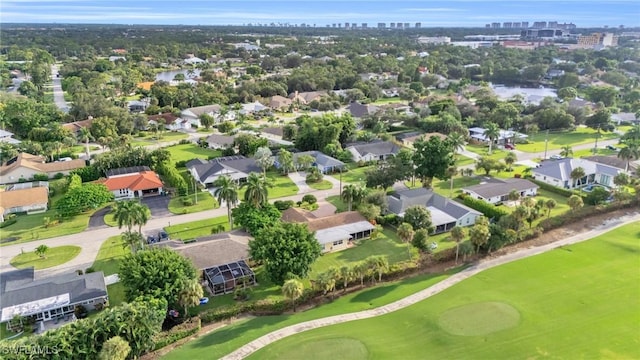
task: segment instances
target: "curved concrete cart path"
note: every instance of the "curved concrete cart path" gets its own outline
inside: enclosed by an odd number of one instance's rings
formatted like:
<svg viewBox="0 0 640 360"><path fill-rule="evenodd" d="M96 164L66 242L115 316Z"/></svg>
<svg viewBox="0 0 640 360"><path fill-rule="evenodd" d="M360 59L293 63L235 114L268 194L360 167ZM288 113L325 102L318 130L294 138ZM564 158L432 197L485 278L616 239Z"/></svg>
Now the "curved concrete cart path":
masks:
<svg viewBox="0 0 640 360"><path fill-rule="evenodd" d="M359 312L343 314L309 321L290 326L274 331L251 342L221 359L232 360L243 359L262 348L281 339L306 331L332 325L379 316L405 308L428 298L482 271L507 263L543 253L562 246L578 243L595 237L620 226L640 220L640 214L635 214L605 222L593 230L542 246L524 249L496 258L481 261L477 264L454 275L430 287L390 304L373 309Z"/></svg>

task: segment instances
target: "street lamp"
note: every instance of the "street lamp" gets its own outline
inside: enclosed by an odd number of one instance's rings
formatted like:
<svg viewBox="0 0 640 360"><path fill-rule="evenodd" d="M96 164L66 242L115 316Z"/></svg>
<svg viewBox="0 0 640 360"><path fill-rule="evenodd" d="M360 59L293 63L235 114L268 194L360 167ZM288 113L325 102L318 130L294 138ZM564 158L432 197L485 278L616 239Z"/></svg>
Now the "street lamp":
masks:
<svg viewBox="0 0 640 360"><path fill-rule="evenodd" d="M195 178L192 177L193 184L194 186L194 191L195 203L197 206L198 201L197 192L197 188Z"/></svg>
<svg viewBox="0 0 640 360"><path fill-rule="evenodd" d="M545 138L545 148L543 161L547 159L548 141L548 137L549 131L547 128Z"/></svg>

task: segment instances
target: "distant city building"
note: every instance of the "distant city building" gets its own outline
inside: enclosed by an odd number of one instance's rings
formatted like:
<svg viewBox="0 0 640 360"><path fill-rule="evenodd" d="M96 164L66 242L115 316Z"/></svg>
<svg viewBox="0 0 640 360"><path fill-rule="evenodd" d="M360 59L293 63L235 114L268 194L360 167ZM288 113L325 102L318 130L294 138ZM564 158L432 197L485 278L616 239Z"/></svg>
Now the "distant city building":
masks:
<svg viewBox="0 0 640 360"><path fill-rule="evenodd" d="M512 28L512 22L504 22L503 24L503 28Z"/></svg>
<svg viewBox="0 0 640 360"><path fill-rule="evenodd" d="M512 24L512 28L521 28L521 23L519 22L513 22Z"/></svg>
<svg viewBox="0 0 640 360"><path fill-rule="evenodd" d="M420 27L421 29L421 22L416 22L415 24L415 28L419 29Z"/></svg>
<svg viewBox="0 0 640 360"><path fill-rule="evenodd" d="M539 22L534 22L532 27L536 29L540 29L548 27L547 26L547 22L545 21L537 21Z"/></svg>
<svg viewBox="0 0 640 360"><path fill-rule="evenodd" d="M344 27L345 29L349 29L350 28L350 24L349 22L345 22Z"/></svg>
<svg viewBox="0 0 640 360"><path fill-rule="evenodd" d="M569 33L565 30L561 29L545 28L536 29L534 25L534 28L521 31L521 36L527 38L538 39L552 39L557 38L568 37Z"/></svg>
<svg viewBox="0 0 640 360"><path fill-rule="evenodd" d="M384 23L378 23L377 26L379 29L383 29L386 28L386 24Z"/></svg>
<svg viewBox="0 0 640 360"><path fill-rule="evenodd" d="M491 28L491 24L487 24L486 23L485 28Z"/></svg>
<svg viewBox="0 0 640 360"><path fill-rule="evenodd" d="M602 46L604 47L617 46L618 42L618 36L611 33L592 33L594 34L583 36L578 36L578 45L587 46Z"/></svg>
<svg viewBox="0 0 640 360"><path fill-rule="evenodd" d="M451 38L449 37L426 37L420 36L422 37L418 37L418 42L422 44L447 44L451 43Z"/></svg>
<svg viewBox="0 0 640 360"><path fill-rule="evenodd" d="M528 28L529 26L529 22L527 21L523 21L521 24L521 28Z"/></svg>
<svg viewBox="0 0 640 360"><path fill-rule="evenodd" d="M362 23L361 25L362 29L367 29L368 27L368 23Z"/></svg>
<svg viewBox="0 0 640 360"><path fill-rule="evenodd" d="M399 22L397 23L396 24L396 28L398 29L402 29L403 27L403 23Z"/></svg>
<svg viewBox="0 0 640 360"><path fill-rule="evenodd" d="M351 25L352 29L356 29L357 27L357 23L352 23Z"/></svg>
<svg viewBox="0 0 640 360"><path fill-rule="evenodd" d="M491 24L491 28L498 29L501 27L501 24L497 22L495 22Z"/></svg>
<svg viewBox="0 0 640 360"><path fill-rule="evenodd" d="M558 27L558 22L556 21L549 21L547 25L547 27L551 28L555 28Z"/></svg>
<svg viewBox="0 0 640 360"><path fill-rule="evenodd" d="M404 27L405 29L409 29L410 27L410 23L406 22L408 23L404 23Z"/></svg>

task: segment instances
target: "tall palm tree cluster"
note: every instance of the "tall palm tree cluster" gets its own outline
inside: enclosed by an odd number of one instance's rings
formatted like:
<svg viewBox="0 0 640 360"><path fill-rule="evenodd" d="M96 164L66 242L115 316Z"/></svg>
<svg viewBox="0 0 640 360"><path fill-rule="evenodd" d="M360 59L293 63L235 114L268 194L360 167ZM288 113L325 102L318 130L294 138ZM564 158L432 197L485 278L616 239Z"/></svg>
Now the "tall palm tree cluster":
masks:
<svg viewBox="0 0 640 360"><path fill-rule="evenodd" d="M125 244L125 246L129 246L134 253L144 247L144 239L141 231L142 227L150 220L151 216L150 208L136 200L125 200L117 202L114 211L114 219L117 223L119 228L126 227L127 231L122 234ZM132 231L134 226L138 226L138 231L136 232Z"/></svg>
<svg viewBox="0 0 640 360"><path fill-rule="evenodd" d="M214 181L213 185L215 188L214 195L220 204L224 203L227 207L228 218L230 229L233 229L233 219L231 215L231 210L239 203L239 193L240 189L245 189L243 201L247 202L257 208L261 208L268 202L268 189L273 186L266 176L255 173L251 173L245 182L239 186L233 179L226 175L221 176Z"/></svg>
<svg viewBox="0 0 640 360"><path fill-rule="evenodd" d="M618 158L622 159L626 162L625 167L625 172L629 172L629 166L631 161L640 159L640 125L637 125L632 128L622 137L622 141L626 146L622 147L618 153Z"/></svg>

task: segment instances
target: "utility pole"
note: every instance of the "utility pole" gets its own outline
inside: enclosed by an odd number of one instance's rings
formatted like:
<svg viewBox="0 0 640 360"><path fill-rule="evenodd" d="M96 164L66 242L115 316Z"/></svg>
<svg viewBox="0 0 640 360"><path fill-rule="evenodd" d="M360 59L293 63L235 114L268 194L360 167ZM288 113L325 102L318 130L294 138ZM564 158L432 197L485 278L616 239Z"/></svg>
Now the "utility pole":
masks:
<svg viewBox="0 0 640 360"><path fill-rule="evenodd" d="M197 185L195 179L196 178L192 178L194 186L194 190L195 204L199 203L198 202L197 191Z"/></svg>
<svg viewBox="0 0 640 360"><path fill-rule="evenodd" d="M600 125L598 125L597 130L595 144L593 151L594 156L597 152L598 142L598 140L600 136Z"/></svg>
<svg viewBox="0 0 640 360"><path fill-rule="evenodd" d="M339 187L340 191L339 195L341 198L342 194L342 170L343 170L341 166L340 168L340 185Z"/></svg>
<svg viewBox="0 0 640 360"><path fill-rule="evenodd" d="M547 159L548 141L548 137L549 131L547 128L545 138L545 148L543 161Z"/></svg>

